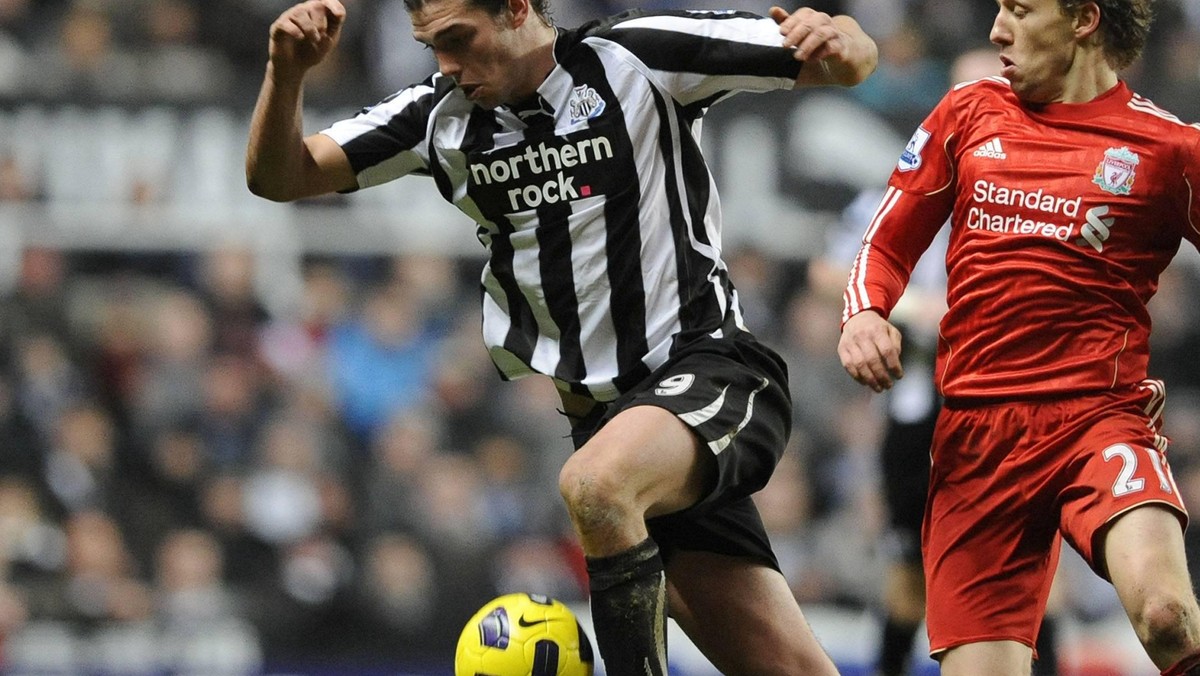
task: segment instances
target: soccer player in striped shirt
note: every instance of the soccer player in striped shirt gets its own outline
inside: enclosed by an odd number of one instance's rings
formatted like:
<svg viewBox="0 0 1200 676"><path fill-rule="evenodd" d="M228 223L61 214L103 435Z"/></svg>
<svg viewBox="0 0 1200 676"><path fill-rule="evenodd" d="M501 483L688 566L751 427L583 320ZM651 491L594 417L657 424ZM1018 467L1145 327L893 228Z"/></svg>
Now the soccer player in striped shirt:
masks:
<svg viewBox="0 0 1200 676"><path fill-rule="evenodd" d="M930 490L922 533L930 646L945 675L1028 674L1039 620L1044 610L1062 538L1114 587L1140 640L1163 675L1200 674L1200 614L1186 565L1182 532L1188 518L1167 462L1167 439L1158 433L1165 393L1161 382L1148 379L1149 302L1162 271L1184 241L1200 245L1200 127L1185 124L1129 90L1117 73L1137 58L1147 38L1151 0L1000 0L990 37L999 48L1001 75L955 86L921 124L900 157L880 206L868 227L848 281L839 356L851 377L880 392L901 377L899 332L887 320L916 262L949 216L952 225L946 258L948 310L941 321L935 377L945 400L935 431Z"/></svg>
<svg viewBox="0 0 1200 676"><path fill-rule="evenodd" d="M668 611L717 667L729 674L833 674L836 669L815 640L781 572L750 496L767 482L786 443L791 417L785 365L748 330L721 254L721 218L713 180L699 151L699 125L707 107L736 92L859 83L876 67L877 47L853 19L802 9L790 13L774 7L767 18L736 12L634 12L569 31L553 26L543 0L406 0L417 40L432 48L440 72L319 133L303 136L301 110L304 75L334 49L346 12L338 0L310 0L285 11L271 27L268 70L252 120L247 156L247 180L253 193L278 201L374 186L408 174L428 175L443 196L473 218L489 257L482 275L483 335L494 362L506 379L542 373L557 384L578 450L561 469L559 487L587 557L594 627L607 674L666 675L665 620Z"/></svg>

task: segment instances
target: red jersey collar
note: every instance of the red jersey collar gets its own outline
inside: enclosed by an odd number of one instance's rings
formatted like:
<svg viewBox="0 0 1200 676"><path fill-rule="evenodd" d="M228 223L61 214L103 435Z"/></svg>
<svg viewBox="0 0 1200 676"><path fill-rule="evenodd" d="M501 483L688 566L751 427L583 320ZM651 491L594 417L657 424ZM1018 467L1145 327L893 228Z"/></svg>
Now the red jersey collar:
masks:
<svg viewBox="0 0 1200 676"><path fill-rule="evenodd" d="M1073 120L1085 120L1124 109L1133 96L1132 92L1123 80L1118 80L1117 84L1091 101L1080 103L1064 103L1058 102L1034 106L1021 104L1029 113L1037 117Z"/></svg>

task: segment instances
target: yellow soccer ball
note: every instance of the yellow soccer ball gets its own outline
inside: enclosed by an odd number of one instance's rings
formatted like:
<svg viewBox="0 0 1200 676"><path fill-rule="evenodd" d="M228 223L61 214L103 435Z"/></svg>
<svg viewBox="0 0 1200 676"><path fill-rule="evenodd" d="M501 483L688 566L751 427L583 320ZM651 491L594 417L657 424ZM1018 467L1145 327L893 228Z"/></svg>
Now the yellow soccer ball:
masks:
<svg viewBox="0 0 1200 676"><path fill-rule="evenodd" d="M468 621L459 638L455 656L455 676L593 676L594 655L591 643L572 611L561 602L536 594L516 593L501 596L486 604Z"/></svg>

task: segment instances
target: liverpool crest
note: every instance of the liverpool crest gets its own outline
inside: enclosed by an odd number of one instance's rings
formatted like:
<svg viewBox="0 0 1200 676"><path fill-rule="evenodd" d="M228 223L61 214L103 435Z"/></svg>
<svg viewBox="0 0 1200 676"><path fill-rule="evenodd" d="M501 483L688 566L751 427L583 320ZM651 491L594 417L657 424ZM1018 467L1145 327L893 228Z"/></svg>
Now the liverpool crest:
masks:
<svg viewBox="0 0 1200 676"><path fill-rule="evenodd" d="M1105 151L1104 159L1096 168L1092 182L1104 190L1116 195L1126 195L1130 193L1135 179L1136 168L1140 161L1139 156L1127 147L1111 148Z"/></svg>

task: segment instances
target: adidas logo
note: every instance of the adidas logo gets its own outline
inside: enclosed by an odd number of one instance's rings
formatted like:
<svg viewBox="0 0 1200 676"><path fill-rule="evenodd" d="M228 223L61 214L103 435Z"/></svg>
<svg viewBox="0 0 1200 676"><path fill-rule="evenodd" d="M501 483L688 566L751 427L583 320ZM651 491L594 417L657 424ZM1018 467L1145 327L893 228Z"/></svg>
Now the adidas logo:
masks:
<svg viewBox="0 0 1200 676"><path fill-rule="evenodd" d="M1002 160L1007 158L1007 154L1003 151L999 137L996 137L979 147L972 155L976 157L983 157Z"/></svg>

